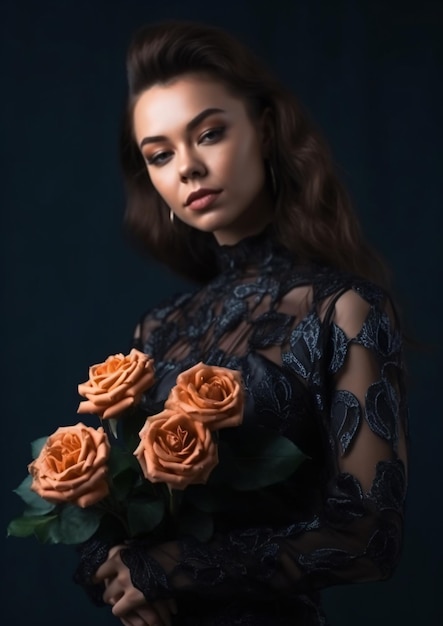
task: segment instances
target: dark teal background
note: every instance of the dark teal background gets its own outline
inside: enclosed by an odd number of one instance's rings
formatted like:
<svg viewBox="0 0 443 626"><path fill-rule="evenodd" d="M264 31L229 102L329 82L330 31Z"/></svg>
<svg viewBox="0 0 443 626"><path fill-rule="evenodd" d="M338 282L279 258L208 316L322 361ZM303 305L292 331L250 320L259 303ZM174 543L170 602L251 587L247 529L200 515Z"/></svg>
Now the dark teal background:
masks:
<svg viewBox="0 0 443 626"><path fill-rule="evenodd" d="M78 420L76 385L86 379L88 366L114 352L127 351L138 315L165 296L186 286L170 274L137 256L125 244L120 233L123 199L117 152L118 125L125 94L124 54L132 31L143 23L167 17L199 19L227 28L253 46L299 95L329 139L370 241L380 249L393 269L396 290L408 330L423 346L409 351L411 422L411 468L404 555L392 581L328 590L325 595L332 626L434 625L441 621L443 465L441 459L443 420L441 384L442 190L442 76L443 2L320 0L257 2L153 2L130 0L0 1L1 69L0 107L2 304L1 345L3 349L1 431L2 529L22 508L12 490L25 476L32 440ZM72 548L39 545L35 539L8 538L3 542L0 623L9 626L65 626L118 624L108 611L94 608L70 579L77 559Z"/></svg>

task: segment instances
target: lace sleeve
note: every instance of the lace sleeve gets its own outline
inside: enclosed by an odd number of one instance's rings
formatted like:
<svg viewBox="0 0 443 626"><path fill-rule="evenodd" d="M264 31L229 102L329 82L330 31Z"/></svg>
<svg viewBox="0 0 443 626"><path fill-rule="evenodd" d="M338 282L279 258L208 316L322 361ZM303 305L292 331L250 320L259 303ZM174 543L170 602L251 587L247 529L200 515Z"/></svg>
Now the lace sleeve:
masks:
<svg viewBox="0 0 443 626"><path fill-rule="evenodd" d="M98 568L106 561L111 544L96 537L92 538L78 546L77 551L79 555L79 563L73 575L73 581L81 586L94 604L98 606L105 606L102 598L105 588L104 584L96 584L93 579Z"/></svg>
<svg viewBox="0 0 443 626"><path fill-rule="evenodd" d="M401 341L390 305L370 304L354 290L342 293L331 308L333 314L323 321L324 329L317 352L322 351L321 369L311 376L309 384L318 409L317 416L324 434L329 479L323 487L323 503L315 513L302 520L278 528L261 527L237 530L216 537L206 544L186 539L152 547L135 544L122 552L122 558L130 569L134 585L142 590L148 600L173 594L189 593L217 597L264 593L264 589L288 596L340 583L385 579L391 574L401 551L403 509L406 487L406 447L405 404L402 378ZM310 346L311 355L317 351Z"/></svg>

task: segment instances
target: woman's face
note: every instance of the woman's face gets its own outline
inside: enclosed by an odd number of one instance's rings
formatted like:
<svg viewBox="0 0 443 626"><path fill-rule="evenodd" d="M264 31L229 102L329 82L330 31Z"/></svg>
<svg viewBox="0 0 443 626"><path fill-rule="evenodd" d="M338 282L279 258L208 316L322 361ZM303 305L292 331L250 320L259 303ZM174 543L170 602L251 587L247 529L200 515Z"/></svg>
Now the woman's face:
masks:
<svg viewBox="0 0 443 626"><path fill-rule="evenodd" d="M203 75L186 74L167 84L156 84L142 93L135 104L133 116L135 138L147 165L147 169L153 185L178 219L199 230L213 232L220 244L233 244L244 237L260 232L271 219L272 200L265 183L265 126L264 119L253 121L247 111L244 101L231 95L223 84Z"/></svg>

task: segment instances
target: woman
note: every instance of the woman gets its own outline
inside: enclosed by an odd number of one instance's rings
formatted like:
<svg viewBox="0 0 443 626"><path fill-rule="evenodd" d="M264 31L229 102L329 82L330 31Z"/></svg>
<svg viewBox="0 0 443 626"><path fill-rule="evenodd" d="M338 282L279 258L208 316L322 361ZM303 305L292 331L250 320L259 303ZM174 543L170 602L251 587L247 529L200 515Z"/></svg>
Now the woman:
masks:
<svg viewBox="0 0 443 626"><path fill-rule="evenodd" d="M294 441L310 457L282 493L282 507L274 512L257 502L253 512L241 510L219 519L215 538L206 543L183 537L154 547L138 542L112 547L93 540L84 547L77 578L95 596L102 596L125 626L183 624L326 625L318 591L328 585L384 579L391 575L401 551L403 509L406 487L406 408L399 322L386 288L382 265L363 242L355 215L334 172L328 151L294 97L239 43L215 28L187 22L169 22L142 28L134 38L128 54L129 97L121 144L123 168L127 185L127 225L143 248L179 273L201 284L194 292L174 299L143 316L135 334L135 347L155 357L158 398L163 398L173 376L199 361L240 369L247 389L247 420L270 427Z"/></svg>

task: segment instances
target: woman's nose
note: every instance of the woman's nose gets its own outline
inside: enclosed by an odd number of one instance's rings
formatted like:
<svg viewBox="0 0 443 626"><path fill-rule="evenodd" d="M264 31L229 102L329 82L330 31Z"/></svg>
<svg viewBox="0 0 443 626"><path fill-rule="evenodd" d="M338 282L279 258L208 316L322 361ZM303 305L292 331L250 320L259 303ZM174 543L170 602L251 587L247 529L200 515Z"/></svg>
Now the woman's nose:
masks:
<svg viewBox="0 0 443 626"><path fill-rule="evenodd" d="M178 169L181 180L183 181L204 176L207 172L206 166L204 164L197 156L190 151L187 151L182 153L179 157L179 165Z"/></svg>

